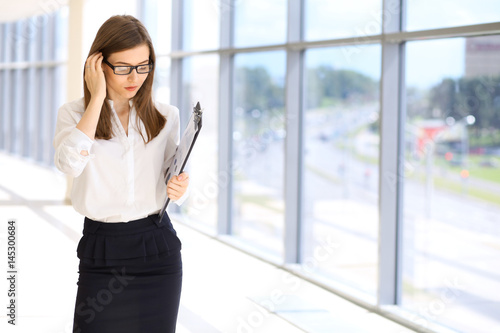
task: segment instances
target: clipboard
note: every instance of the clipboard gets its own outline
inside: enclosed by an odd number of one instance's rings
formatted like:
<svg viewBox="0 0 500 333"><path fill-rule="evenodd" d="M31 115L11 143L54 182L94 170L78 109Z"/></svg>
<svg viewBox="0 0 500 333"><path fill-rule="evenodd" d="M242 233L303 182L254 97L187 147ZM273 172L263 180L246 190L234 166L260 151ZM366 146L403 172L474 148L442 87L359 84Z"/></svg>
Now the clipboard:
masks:
<svg viewBox="0 0 500 333"><path fill-rule="evenodd" d="M176 176L182 173L185 167L191 152L202 126L202 110L199 101L194 108L187 125L184 131L179 144L177 147L175 154L170 165L165 172L165 184L167 184L171 177L175 175ZM167 198L162 208L159 213L159 221L161 221L171 199Z"/></svg>

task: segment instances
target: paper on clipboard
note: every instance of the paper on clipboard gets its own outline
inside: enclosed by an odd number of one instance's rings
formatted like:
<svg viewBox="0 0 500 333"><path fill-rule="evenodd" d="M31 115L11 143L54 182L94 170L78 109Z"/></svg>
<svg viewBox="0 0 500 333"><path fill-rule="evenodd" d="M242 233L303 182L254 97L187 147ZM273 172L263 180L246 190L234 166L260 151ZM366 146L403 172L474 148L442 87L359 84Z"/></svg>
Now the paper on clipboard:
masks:
<svg viewBox="0 0 500 333"><path fill-rule="evenodd" d="M202 112L199 101L194 108L180 141L175 154L170 165L167 169L165 175L165 183L167 183L172 176L181 174L184 169L200 130L202 126ZM167 198L159 214L160 222L171 199Z"/></svg>

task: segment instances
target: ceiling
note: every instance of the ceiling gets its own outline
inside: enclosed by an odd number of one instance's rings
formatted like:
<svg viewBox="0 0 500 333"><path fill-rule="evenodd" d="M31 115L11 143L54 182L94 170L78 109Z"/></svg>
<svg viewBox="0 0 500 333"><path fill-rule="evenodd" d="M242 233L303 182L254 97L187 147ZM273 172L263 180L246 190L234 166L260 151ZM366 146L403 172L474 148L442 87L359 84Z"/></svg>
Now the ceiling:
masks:
<svg viewBox="0 0 500 333"><path fill-rule="evenodd" d="M5 22L16 21L25 18L33 16L46 14L54 11L67 4L69 0L0 0L0 23Z"/></svg>

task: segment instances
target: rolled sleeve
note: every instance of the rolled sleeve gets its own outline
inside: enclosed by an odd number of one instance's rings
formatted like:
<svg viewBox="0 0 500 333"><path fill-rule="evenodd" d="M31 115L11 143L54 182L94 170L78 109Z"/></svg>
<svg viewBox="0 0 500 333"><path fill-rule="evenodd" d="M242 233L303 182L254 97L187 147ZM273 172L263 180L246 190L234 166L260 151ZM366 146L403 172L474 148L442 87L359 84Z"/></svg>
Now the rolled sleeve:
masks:
<svg viewBox="0 0 500 333"><path fill-rule="evenodd" d="M90 150L94 142L92 139L91 139L85 134L82 131L75 127L70 133L66 139L66 140L65 144L70 147L74 147L78 153L78 154L82 156L80 151L88 151L90 155Z"/></svg>
<svg viewBox="0 0 500 333"><path fill-rule="evenodd" d="M91 152L93 141L77 128L74 128L61 144L57 147L56 154L55 163L59 170L74 177L78 177L83 171L87 164L94 156ZM81 151L87 151L89 155L82 155Z"/></svg>
<svg viewBox="0 0 500 333"><path fill-rule="evenodd" d="M55 150L54 162L56 166L61 172L74 177L78 177L83 171L88 162L94 157L91 153L91 149L94 141L76 127L83 113L83 101L79 101L67 104L60 108L57 121L55 134L53 143ZM82 155L81 151L87 151L88 155Z"/></svg>

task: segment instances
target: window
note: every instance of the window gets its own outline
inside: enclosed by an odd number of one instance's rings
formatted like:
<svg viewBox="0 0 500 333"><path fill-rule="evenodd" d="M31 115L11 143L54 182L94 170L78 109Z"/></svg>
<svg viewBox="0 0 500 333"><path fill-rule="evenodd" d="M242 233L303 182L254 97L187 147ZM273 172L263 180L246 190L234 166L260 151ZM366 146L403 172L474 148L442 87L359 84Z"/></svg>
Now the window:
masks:
<svg viewBox="0 0 500 333"><path fill-rule="evenodd" d="M146 27L152 39L155 51L157 57L167 55L171 50L171 26L172 14L171 10L172 6L172 0L166 0L160 1L154 0L142 0L143 7L142 10L142 20L141 20Z"/></svg>
<svg viewBox="0 0 500 333"><path fill-rule="evenodd" d="M235 21L234 36L234 46L239 47L244 47L260 45L281 44L286 42L286 31L287 25L286 21L287 15L287 0L254 0L250 1L238 0L233 0L234 2ZM227 10L227 5L222 5L220 10ZM228 0L221 0L222 4L231 2Z"/></svg>
<svg viewBox="0 0 500 333"><path fill-rule="evenodd" d="M183 10L184 23L183 36L183 50L201 50L214 49L218 48L219 42L219 10L224 10L220 7L218 7L216 1L196 0L186 0L182 2L184 7Z"/></svg>
<svg viewBox="0 0 500 333"><path fill-rule="evenodd" d="M345 1L337 0L305 0L305 40L317 40L332 39L350 37L360 37L380 34L382 25L382 1L378 0ZM387 9L388 15L391 15Z"/></svg>
<svg viewBox="0 0 500 333"><path fill-rule="evenodd" d="M284 140L285 134L284 111L284 82L286 62L284 51L241 54L235 56L234 71L233 146L233 235L279 258L283 253L284 201Z"/></svg>
<svg viewBox="0 0 500 333"><path fill-rule="evenodd" d="M58 107L63 104L65 97L65 86L64 81L66 73L64 66L65 53L61 51L67 48L65 29L60 28L67 24L67 8L63 8L59 11L15 22L1 24L2 41L3 45L0 49L0 83L2 87L0 103L0 148L14 154L33 159L46 165L52 165L54 152L52 145L53 135Z"/></svg>
<svg viewBox="0 0 500 333"><path fill-rule="evenodd" d="M153 42L156 56L153 90L154 98L159 102L170 104L171 99L170 88L170 82L171 58L166 55L171 52L171 10L172 4L171 0L164 1L148 0L144 0L142 11L143 15L142 22L147 28Z"/></svg>
<svg viewBox="0 0 500 333"><path fill-rule="evenodd" d="M498 28L500 8L496 1L408 0L357 0L349 3L336 0L216 0L170 0L176 15L172 31L178 31L183 42L176 44L171 63L166 57L156 96L169 96L172 87L172 102L187 114L199 99L205 110L205 125L192 158L205 169L194 168L191 203L181 208L187 221L225 241L301 275L364 303L369 311L390 311L393 318L404 319L417 330L441 325L461 331L494 330L500 325L494 306L498 304L499 223L500 133L499 61ZM145 0L141 3L156 4L158 25L163 13L157 0ZM169 40L168 36L158 30L157 40ZM410 35L406 31L424 30ZM284 165L289 160L299 165Z"/></svg>
<svg viewBox="0 0 500 333"><path fill-rule="evenodd" d="M402 306L429 319L465 332L495 331L500 329L498 313L500 282L500 269L497 264L500 260L500 146L500 67L498 60L500 53L500 35L480 37L413 42L407 44L407 104L405 130L405 164L403 270Z"/></svg>
<svg viewBox="0 0 500 333"><path fill-rule="evenodd" d="M190 222L196 223L211 233L215 233L217 220L217 203L218 193L221 188L228 186L228 177L222 177L217 171L218 163L218 88L219 60L216 55L208 55L187 58L183 59L183 95L181 111L187 119L197 102L200 102L203 112L203 123L200 137L192 151L187 171L190 175L190 194L187 202L181 206L182 211Z"/></svg>
<svg viewBox="0 0 500 333"><path fill-rule="evenodd" d="M466 25L470 25L500 21L500 2L496 0L480 0L476 1L462 0L407 0L407 25L406 29L409 31L450 27Z"/></svg>
<svg viewBox="0 0 500 333"><path fill-rule="evenodd" d="M304 190L302 239L304 249L302 256L304 264L308 264L307 258L313 258L318 248L333 244L333 252L322 260L316 259L314 267L308 267L317 273L353 286L375 296L377 290L378 202L379 127L378 123L379 107L380 51L379 45L362 46L355 52L357 47L342 47L308 50L306 54L305 71L306 92L305 97L303 177Z"/></svg>

